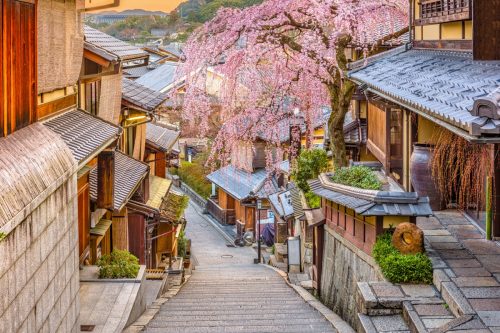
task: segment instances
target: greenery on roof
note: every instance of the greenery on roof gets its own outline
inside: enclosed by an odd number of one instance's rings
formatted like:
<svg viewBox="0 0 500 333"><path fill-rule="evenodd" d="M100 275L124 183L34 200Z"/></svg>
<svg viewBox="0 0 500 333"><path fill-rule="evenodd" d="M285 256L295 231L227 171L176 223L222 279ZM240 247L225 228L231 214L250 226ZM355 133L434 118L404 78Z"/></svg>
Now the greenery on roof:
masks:
<svg viewBox="0 0 500 333"><path fill-rule="evenodd" d="M179 224L180 220L184 213L184 212L188 205L189 201L189 197L182 194L178 194L174 192L169 192L166 198L163 202L160 208L161 214L164 217L170 222L174 224Z"/></svg>
<svg viewBox="0 0 500 333"><path fill-rule="evenodd" d="M380 190L382 186L381 181L377 177L375 173L369 168L364 166L355 166L351 167L344 167L336 171L331 180L336 183L344 185L351 186L363 189L376 190Z"/></svg>

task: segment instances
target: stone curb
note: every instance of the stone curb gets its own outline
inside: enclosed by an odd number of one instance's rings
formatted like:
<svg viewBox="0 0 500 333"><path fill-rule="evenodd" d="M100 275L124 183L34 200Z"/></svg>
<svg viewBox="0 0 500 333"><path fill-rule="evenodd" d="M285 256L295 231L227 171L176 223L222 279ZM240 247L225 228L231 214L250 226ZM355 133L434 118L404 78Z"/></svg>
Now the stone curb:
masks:
<svg viewBox="0 0 500 333"><path fill-rule="evenodd" d="M172 298L177 295L184 285L189 281L190 275L187 275L184 282L179 286L173 287L153 302L139 318L133 323L129 326L123 330L123 333L135 333L142 332L159 311L162 305Z"/></svg>
<svg viewBox="0 0 500 333"><path fill-rule="evenodd" d="M349 324L327 307L318 300L306 290L303 287L291 284L288 280L288 277L286 273L279 269L265 264L261 264L264 266L277 272L285 281L289 287L290 287L307 303L323 315L327 321L329 321L334 328L340 333L354 333L356 332Z"/></svg>

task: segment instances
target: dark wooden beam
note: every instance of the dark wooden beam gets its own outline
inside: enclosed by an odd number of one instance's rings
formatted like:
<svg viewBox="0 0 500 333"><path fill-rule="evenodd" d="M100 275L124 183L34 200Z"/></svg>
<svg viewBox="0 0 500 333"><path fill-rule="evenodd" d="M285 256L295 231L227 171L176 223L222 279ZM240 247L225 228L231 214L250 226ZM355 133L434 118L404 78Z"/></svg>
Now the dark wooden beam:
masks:
<svg viewBox="0 0 500 333"><path fill-rule="evenodd" d="M474 60L500 60L500 0L475 0L473 8L473 54Z"/></svg>
<svg viewBox="0 0 500 333"><path fill-rule="evenodd" d="M114 209L114 189L115 167L115 151L110 150L106 150L101 152L98 156L98 173L98 183L97 204L98 208L110 209Z"/></svg>

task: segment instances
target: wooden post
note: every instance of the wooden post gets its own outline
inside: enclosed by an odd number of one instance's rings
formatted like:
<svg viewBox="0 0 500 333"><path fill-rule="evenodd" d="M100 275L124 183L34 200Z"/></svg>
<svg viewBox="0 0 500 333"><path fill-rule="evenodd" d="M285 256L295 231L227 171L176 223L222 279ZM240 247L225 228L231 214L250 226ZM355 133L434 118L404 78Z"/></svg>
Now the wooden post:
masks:
<svg viewBox="0 0 500 333"><path fill-rule="evenodd" d="M98 208L111 209L111 211L114 207L114 193L115 159L115 151L105 150L98 155L98 169L97 171L98 175L97 180L98 184L97 203Z"/></svg>
<svg viewBox="0 0 500 333"><path fill-rule="evenodd" d="M500 60L500 20L498 19L500 15L500 0L480 1L475 0L473 4L473 56L474 60Z"/></svg>
<svg viewBox="0 0 500 333"><path fill-rule="evenodd" d="M159 177L165 178L166 176L166 156L164 152L160 152L155 154L155 175Z"/></svg>

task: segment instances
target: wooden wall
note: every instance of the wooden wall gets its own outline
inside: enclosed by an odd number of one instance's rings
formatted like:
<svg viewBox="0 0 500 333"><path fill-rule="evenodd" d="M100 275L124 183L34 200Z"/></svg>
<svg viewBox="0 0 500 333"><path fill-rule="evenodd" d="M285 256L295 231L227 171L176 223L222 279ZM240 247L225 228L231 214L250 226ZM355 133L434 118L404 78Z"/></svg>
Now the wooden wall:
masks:
<svg viewBox="0 0 500 333"><path fill-rule="evenodd" d="M128 217L129 244L129 251L137 257L138 257L141 265L143 265L146 263L145 252L146 247L145 240L145 219L143 215L139 214L129 214Z"/></svg>
<svg viewBox="0 0 500 333"><path fill-rule="evenodd" d="M368 139L367 146L379 161L385 164L386 159L387 147L387 119L386 112L374 105L370 103L368 106Z"/></svg>
<svg viewBox="0 0 500 333"><path fill-rule="evenodd" d="M37 89L37 44L36 40L37 30L36 4L34 0L17 1L13 0L3 0L0 9L0 24L2 28L0 46L0 74L1 78L0 111L0 137L5 136L36 121Z"/></svg>

